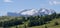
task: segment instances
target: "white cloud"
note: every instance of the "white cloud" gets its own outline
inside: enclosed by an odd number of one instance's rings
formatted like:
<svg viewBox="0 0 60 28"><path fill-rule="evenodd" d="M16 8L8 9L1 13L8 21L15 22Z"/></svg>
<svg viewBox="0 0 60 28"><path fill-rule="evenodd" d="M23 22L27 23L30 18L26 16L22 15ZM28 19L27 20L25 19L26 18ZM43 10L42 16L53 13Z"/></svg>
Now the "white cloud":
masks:
<svg viewBox="0 0 60 28"><path fill-rule="evenodd" d="M49 1L49 4L52 5L59 5L60 3L60 1L57 0L56 0Z"/></svg>
<svg viewBox="0 0 60 28"><path fill-rule="evenodd" d="M14 2L11 0L4 0L4 2Z"/></svg>

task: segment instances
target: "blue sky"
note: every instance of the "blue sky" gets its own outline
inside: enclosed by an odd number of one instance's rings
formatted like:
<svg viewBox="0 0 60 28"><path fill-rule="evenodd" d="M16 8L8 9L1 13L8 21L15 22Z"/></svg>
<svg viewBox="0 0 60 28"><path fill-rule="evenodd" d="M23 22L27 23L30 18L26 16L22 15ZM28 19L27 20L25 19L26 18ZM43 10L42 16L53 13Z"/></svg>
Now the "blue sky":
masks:
<svg viewBox="0 0 60 28"><path fill-rule="evenodd" d="M37 9L44 8L53 9L57 12L59 13L60 11L60 0L0 0L0 16L5 15L6 15L7 12L18 12L25 9L33 9L31 8Z"/></svg>

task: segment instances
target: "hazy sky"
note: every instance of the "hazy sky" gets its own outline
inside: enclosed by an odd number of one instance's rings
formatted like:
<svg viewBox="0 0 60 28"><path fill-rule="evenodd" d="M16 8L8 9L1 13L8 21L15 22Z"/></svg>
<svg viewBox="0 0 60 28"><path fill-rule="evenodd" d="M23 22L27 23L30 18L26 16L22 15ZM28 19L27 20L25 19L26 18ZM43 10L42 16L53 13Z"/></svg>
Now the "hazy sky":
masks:
<svg viewBox="0 0 60 28"><path fill-rule="evenodd" d="M0 0L0 16L3 15L5 15L7 11L8 12L18 12L24 9L33 9L31 8L37 9L44 8L53 9L57 12L59 13L60 11L60 0Z"/></svg>

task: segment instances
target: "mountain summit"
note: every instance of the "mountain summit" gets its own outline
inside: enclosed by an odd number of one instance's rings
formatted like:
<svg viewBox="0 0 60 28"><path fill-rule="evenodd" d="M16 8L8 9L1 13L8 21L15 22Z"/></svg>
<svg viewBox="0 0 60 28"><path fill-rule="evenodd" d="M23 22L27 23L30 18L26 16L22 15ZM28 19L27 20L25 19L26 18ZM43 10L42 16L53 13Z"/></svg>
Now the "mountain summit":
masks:
<svg viewBox="0 0 60 28"><path fill-rule="evenodd" d="M33 15L37 15L38 14L38 10L34 9L29 9L31 10L24 11L21 13L19 14L24 15L28 15L32 16Z"/></svg>

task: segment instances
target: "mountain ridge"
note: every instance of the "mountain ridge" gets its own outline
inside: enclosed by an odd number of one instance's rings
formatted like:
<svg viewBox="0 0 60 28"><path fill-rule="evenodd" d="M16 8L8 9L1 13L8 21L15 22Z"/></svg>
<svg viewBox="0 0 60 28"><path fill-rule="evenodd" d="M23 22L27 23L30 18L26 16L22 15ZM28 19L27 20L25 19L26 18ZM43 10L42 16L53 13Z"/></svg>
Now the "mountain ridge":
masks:
<svg viewBox="0 0 60 28"><path fill-rule="evenodd" d="M8 12L7 15L9 16L31 16L42 15L50 15L57 12L53 11L55 10L50 9L40 8L42 9L37 10L39 9L30 9L22 10L21 12L17 13L12 13ZM9 14L10 14L11 15L9 15Z"/></svg>

